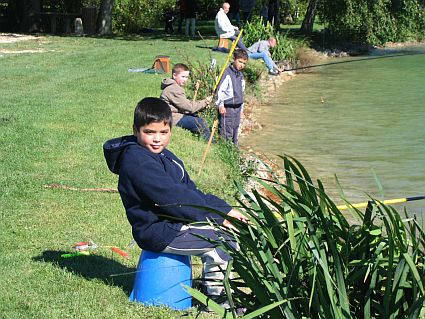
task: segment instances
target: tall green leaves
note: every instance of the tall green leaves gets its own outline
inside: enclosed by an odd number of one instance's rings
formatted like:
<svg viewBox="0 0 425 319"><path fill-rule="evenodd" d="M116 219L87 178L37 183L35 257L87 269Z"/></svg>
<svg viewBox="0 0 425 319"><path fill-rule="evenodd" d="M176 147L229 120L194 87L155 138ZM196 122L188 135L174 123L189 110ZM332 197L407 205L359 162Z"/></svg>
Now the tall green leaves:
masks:
<svg viewBox="0 0 425 319"><path fill-rule="evenodd" d="M247 307L248 312L263 308L262 318L419 318L425 299L424 281L425 235L414 219L401 216L395 209L372 200L365 212L356 212L360 219L358 224L350 223L327 195L320 181L315 185L302 165L293 158L283 157L285 180L259 180L269 195L264 196L255 191L249 193L240 188L243 199L239 202L250 219L250 224L233 221L239 231L234 234L240 245L240 251L233 251L224 243L220 243L233 257L233 265L238 277L228 283L233 288L232 300ZM266 311L266 305L276 305Z"/></svg>

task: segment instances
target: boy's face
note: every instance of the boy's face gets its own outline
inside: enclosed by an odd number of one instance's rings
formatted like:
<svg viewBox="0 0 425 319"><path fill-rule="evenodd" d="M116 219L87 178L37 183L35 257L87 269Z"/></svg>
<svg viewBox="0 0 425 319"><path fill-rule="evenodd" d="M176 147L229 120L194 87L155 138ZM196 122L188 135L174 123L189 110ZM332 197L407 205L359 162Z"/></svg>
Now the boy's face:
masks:
<svg viewBox="0 0 425 319"><path fill-rule="evenodd" d="M177 73L173 73L173 78L179 86L184 86L187 81L188 81L189 77L189 71L181 71Z"/></svg>
<svg viewBox="0 0 425 319"><path fill-rule="evenodd" d="M235 59L233 63L233 67L237 70L242 70L245 66L247 62L247 59L241 58L237 58L239 59Z"/></svg>
<svg viewBox="0 0 425 319"><path fill-rule="evenodd" d="M137 132L136 128L134 134L136 135L138 143L142 146L146 148L153 153L160 154L169 143L171 135L171 130L170 125L163 122L153 122L149 124L141 127Z"/></svg>

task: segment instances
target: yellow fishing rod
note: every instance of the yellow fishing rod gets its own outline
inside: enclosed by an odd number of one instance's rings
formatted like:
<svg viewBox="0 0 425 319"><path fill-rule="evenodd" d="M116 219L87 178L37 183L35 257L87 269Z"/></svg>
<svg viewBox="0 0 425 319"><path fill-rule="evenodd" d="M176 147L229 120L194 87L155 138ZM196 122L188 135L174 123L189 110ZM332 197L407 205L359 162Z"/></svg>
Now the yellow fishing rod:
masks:
<svg viewBox="0 0 425 319"><path fill-rule="evenodd" d="M399 204L401 203L425 199L425 196L414 196L416 197L401 198L384 200L382 201L377 201L371 200L367 202L358 203L354 204L346 205L341 205L335 206L340 210L345 210L351 207L356 208L365 208L367 207L369 203L374 203L379 206L381 204L391 205L394 204ZM283 217L278 213L274 213L274 217L278 218Z"/></svg>
<svg viewBox="0 0 425 319"><path fill-rule="evenodd" d="M354 204L346 205L339 205L336 207L340 210L344 210L350 208L348 207L359 208L363 208L367 207L370 202L374 202L378 205L381 204L385 204L389 205L396 204L413 201L425 199L425 196L416 196L414 197L400 198L384 200L382 201L371 201Z"/></svg>
<svg viewBox="0 0 425 319"><path fill-rule="evenodd" d="M215 84L213 88L213 93L215 93L215 92L223 74L230 60L232 54L237 45L241 36L243 32L243 29L241 29L239 34L234 42L233 42L230 50L225 63L222 68L218 78L216 80Z"/></svg>
<svg viewBox="0 0 425 319"><path fill-rule="evenodd" d="M215 93L218 85L229 62L235 48L242 34L243 30L244 29L241 29L239 34L234 42L233 42L225 63L224 64L219 75L216 80L212 91L213 95ZM215 119L213 125L210 137L203 155L198 173L198 177L200 175L208 152L218 125L218 119Z"/></svg>

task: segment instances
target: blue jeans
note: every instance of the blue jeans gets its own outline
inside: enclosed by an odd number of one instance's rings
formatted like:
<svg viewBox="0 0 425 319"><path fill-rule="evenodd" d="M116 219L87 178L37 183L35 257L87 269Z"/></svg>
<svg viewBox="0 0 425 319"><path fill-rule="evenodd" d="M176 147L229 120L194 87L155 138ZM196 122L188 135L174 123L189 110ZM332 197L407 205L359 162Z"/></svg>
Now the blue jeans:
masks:
<svg viewBox="0 0 425 319"><path fill-rule="evenodd" d="M201 134L207 140L209 140L211 134L210 130L206 121L199 117L195 115L183 115L183 116L176 124L176 126L184 128L194 133Z"/></svg>
<svg viewBox="0 0 425 319"><path fill-rule="evenodd" d="M263 59L269 71L270 70L274 68L275 68L275 64L269 55L267 51L261 51L263 52L249 53L248 55L250 59Z"/></svg>

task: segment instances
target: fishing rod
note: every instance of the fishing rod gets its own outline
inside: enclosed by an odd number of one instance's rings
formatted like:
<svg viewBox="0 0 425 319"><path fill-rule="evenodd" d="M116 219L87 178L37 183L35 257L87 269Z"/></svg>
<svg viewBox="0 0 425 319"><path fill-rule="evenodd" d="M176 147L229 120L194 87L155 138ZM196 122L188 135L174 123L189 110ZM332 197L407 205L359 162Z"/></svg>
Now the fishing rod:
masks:
<svg viewBox="0 0 425 319"><path fill-rule="evenodd" d="M241 29L235 41L233 42L225 63L224 63L220 73L215 82L212 92L215 93L218 85L223 75L226 68L227 67L233 52L242 34L243 30L244 29ZM213 124L212 131L205 150L201 161L200 166L198 173L198 176L200 176L206 157L213 139L213 137L217 128L218 124L218 119L215 119Z"/></svg>
<svg viewBox="0 0 425 319"><path fill-rule="evenodd" d="M418 55L424 55L425 53L425 52L413 52L411 53L396 54L388 55L362 58L353 60L345 61L340 61L328 63L314 65L297 67L285 70L283 71L293 71L306 69L324 66L328 66L332 65L357 62L368 60L371 60L387 58L392 58L405 56Z"/></svg>
<svg viewBox="0 0 425 319"><path fill-rule="evenodd" d="M340 210L344 210L347 209L351 207L356 208L363 208L367 207L370 203L376 203L377 205L384 204L390 205L413 201L421 200L425 199L425 196L416 196L414 197L400 198L384 200L382 201L378 201L372 200L365 202L355 204L343 205L339 205L336 207Z"/></svg>

